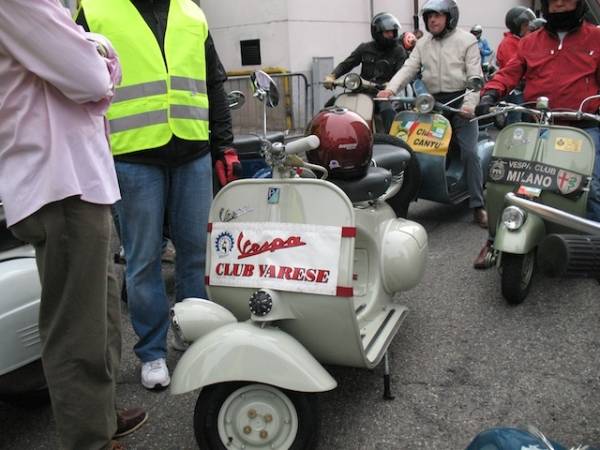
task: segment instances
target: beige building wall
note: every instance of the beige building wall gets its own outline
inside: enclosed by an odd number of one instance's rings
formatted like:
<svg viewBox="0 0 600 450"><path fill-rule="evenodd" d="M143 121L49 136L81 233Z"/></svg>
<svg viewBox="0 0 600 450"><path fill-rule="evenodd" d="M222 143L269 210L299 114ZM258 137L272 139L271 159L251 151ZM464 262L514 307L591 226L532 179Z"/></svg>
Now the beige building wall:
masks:
<svg viewBox="0 0 600 450"><path fill-rule="evenodd" d="M370 40L370 20L372 12L386 11L396 15L405 31L413 30L414 0L199 0L208 19L210 28L222 61L228 71L251 70L258 66L241 66L240 40L260 39L262 63L260 67L274 66L302 72L311 71L312 57L333 57L335 65L342 60L361 42ZM484 35L495 50L505 30L504 17L507 10L516 5L532 6L532 0L504 0L500 1L468 0L458 0L461 13L459 27L469 30L476 22L484 27ZM418 0L419 9L424 4L425 0ZM420 29L425 28L420 20Z"/></svg>

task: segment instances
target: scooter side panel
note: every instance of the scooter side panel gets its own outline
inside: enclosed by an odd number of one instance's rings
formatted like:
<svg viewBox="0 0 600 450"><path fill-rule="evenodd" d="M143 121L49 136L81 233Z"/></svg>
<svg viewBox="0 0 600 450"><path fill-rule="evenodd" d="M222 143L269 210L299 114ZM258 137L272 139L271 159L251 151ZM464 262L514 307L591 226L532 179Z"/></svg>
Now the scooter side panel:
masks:
<svg viewBox="0 0 600 450"><path fill-rule="evenodd" d="M508 230L504 224L500 223L498 226L494 243L494 248L500 251L515 254L526 254L537 246L546 235L546 228L543 220L534 215L529 215L522 227L514 231Z"/></svg>
<svg viewBox="0 0 600 450"><path fill-rule="evenodd" d="M337 383L331 376L303 346L290 335L278 329L271 327L262 328L258 325L250 323L236 323L221 327L196 341L188 348L181 358L173 374L171 386L171 394L181 394L216 383L235 381L249 381L268 384L286 389L303 392L319 392L328 391L336 387Z"/></svg>

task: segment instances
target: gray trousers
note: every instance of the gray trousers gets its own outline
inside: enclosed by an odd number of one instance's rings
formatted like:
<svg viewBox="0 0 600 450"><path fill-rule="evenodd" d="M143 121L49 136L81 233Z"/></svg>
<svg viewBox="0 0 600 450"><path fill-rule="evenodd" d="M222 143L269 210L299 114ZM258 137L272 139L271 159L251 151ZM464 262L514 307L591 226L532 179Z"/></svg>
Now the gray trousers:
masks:
<svg viewBox="0 0 600 450"><path fill-rule="evenodd" d="M450 120L453 131L453 140L456 140L460 150L461 156L461 160L465 169L467 180L467 187L470 195L469 202L469 208L483 207L484 203L483 192L483 176L482 172L481 161L477 152L478 134L478 125L477 121L472 122L458 114L452 114Z"/></svg>
<svg viewBox="0 0 600 450"><path fill-rule="evenodd" d="M42 362L47 381L61 449L70 450L98 450L107 448L116 430L115 391L121 348L119 292L110 257L112 222L110 206L87 203L75 196L47 205L11 227L13 235L34 245L42 290L39 318L39 327L42 344Z"/></svg>

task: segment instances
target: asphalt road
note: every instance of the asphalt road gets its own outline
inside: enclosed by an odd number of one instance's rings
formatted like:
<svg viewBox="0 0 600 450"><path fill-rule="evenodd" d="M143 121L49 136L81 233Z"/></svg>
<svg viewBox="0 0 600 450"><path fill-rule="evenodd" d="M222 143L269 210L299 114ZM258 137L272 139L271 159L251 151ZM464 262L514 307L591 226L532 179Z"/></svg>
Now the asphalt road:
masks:
<svg viewBox="0 0 600 450"><path fill-rule="evenodd" d="M382 366L373 371L333 367L327 367L339 384L336 390L319 395L321 418L319 449L370 450L464 449L475 434L489 427L534 424L569 447L582 442L600 444L600 363L597 355L600 338L600 285L593 280L555 280L536 275L531 293L525 303L517 307L507 306L500 293L498 272L494 269L483 272L472 270L472 263L487 233L475 225L467 207L451 207L421 201L410 207L409 216L424 225L429 233L429 259L426 274L420 286L401 296L411 311L391 346L392 389L396 397L392 402L383 400ZM195 449L192 422L196 393L174 397L167 391L157 393L146 391L139 383L139 366L131 350L134 338L126 315L123 320L125 332L124 349L118 396L122 405L140 405L148 410L151 418L142 429L122 441L130 449L150 450ZM0 449L56 449L56 439L51 412L48 407L20 408L0 403ZM172 268L165 264L165 277L172 291ZM167 361L172 370L176 365L178 354L173 352Z"/></svg>

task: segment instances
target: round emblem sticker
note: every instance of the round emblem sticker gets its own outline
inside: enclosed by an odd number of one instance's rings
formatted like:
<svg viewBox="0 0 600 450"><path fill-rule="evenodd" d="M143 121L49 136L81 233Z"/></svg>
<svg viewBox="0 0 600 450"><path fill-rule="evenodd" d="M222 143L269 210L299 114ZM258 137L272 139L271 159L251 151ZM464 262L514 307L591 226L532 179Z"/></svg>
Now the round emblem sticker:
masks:
<svg viewBox="0 0 600 450"><path fill-rule="evenodd" d="M513 132L513 140L518 141L522 141L524 137L525 134L524 129L520 128L516 128Z"/></svg>
<svg viewBox="0 0 600 450"><path fill-rule="evenodd" d="M216 252L219 257L224 257L228 255L233 249L234 245L234 240L232 235L229 232L225 231L218 235L215 241Z"/></svg>
<svg viewBox="0 0 600 450"><path fill-rule="evenodd" d="M497 160L492 163L489 170L489 178L493 181L498 181L503 179L505 175L506 170L505 167L505 162L500 160Z"/></svg>

